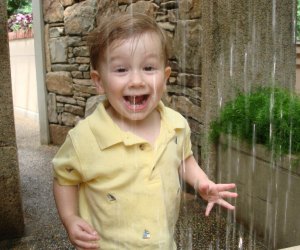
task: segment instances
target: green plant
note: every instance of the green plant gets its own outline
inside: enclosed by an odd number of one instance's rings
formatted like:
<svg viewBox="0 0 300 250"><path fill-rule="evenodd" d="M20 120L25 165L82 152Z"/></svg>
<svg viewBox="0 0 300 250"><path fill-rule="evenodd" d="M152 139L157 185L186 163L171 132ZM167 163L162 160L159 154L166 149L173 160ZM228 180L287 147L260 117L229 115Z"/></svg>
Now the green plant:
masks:
<svg viewBox="0 0 300 250"><path fill-rule="evenodd" d="M300 97L285 89L280 88L263 87L259 87L254 92L239 94L234 100L229 102L221 109L219 118L211 123L210 139L216 142L221 133L231 134L252 144L254 138L256 143L262 144L280 154L284 154L288 153L295 154L300 154Z"/></svg>
<svg viewBox="0 0 300 250"><path fill-rule="evenodd" d="M32 11L32 0L6 0L7 2L7 16L9 17L12 15L20 13L25 14L31 13Z"/></svg>

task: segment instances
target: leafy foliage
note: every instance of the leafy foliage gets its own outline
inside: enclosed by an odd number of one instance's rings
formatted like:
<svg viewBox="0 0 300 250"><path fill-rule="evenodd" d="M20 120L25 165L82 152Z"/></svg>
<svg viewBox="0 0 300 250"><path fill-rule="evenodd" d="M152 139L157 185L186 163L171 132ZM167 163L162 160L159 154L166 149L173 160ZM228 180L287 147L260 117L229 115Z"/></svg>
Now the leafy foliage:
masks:
<svg viewBox="0 0 300 250"><path fill-rule="evenodd" d="M247 141L251 143L255 135L255 142L266 146L270 149L274 149L276 153L284 154L289 153L296 154L300 154L300 97L287 90L280 88L260 87L253 92L246 94L240 94L232 101L227 103L223 108L220 113L219 119L213 121L211 125L210 138L216 142L221 133L230 134Z"/></svg>
<svg viewBox="0 0 300 250"><path fill-rule="evenodd" d="M14 31L23 30L25 31L32 28L32 24L33 18L31 13L29 14L16 14L11 16L8 20L8 29L10 32Z"/></svg>
<svg viewBox="0 0 300 250"><path fill-rule="evenodd" d="M32 0L6 0L7 2L7 16L9 17L12 15L20 13L25 14L31 13L32 11Z"/></svg>

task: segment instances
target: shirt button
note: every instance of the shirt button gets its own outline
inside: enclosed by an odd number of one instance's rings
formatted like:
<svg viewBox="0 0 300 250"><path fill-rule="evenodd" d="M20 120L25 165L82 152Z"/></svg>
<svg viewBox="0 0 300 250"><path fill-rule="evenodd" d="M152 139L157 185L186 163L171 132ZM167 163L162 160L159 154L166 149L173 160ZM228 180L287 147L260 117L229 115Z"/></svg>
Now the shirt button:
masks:
<svg viewBox="0 0 300 250"><path fill-rule="evenodd" d="M145 148L145 144L140 144L139 147L141 151L142 149L142 152Z"/></svg>

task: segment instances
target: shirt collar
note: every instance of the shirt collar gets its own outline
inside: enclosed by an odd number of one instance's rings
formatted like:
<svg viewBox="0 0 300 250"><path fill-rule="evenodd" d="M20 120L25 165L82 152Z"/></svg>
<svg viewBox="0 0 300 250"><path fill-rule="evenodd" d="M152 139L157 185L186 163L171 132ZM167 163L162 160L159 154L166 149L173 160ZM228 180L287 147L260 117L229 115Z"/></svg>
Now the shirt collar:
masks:
<svg viewBox="0 0 300 250"><path fill-rule="evenodd" d="M109 104L107 99L99 104L93 114L87 117L89 125L97 141L99 146L102 150L110 147L119 143L124 143L124 145L131 145L141 143L145 143L145 140L129 132L122 131L113 121L106 111L106 108ZM170 112L165 112L170 108L166 108L161 100L157 108L161 115L161 120L165 125L168 130L168 132L173 134L177 129L183 129L185 126L183 119L179 119L177 115L171 115Z"/></svg>

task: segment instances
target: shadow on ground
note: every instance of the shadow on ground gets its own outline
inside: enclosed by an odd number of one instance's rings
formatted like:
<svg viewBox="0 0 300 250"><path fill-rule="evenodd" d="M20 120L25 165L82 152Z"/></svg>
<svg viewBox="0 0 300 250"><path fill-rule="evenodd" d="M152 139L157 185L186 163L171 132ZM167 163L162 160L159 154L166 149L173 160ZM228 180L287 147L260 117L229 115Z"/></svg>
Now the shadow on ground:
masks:
<svg viewBox="0 0 300 250"><path fill-rule="evenodd" d="M22 238L0 241L0 249L4 250L8 249L21 250L45 250L74 249L69 243L65 231L58 218L52 193L52 173L51 160L59 147L51 146L41 146L39 140L38 124L35 120L16 114L15 116L19 163L25 225L25 233ZM204 217L204 204L200 199L189 194L184 194L182 203L181 210L176 232L176 240L178 243L178 249L187 250L192 249L196 250L207 249L265 249L261 243L243 232L243 227L229 223L215 211L208 217Z"/></svg>

